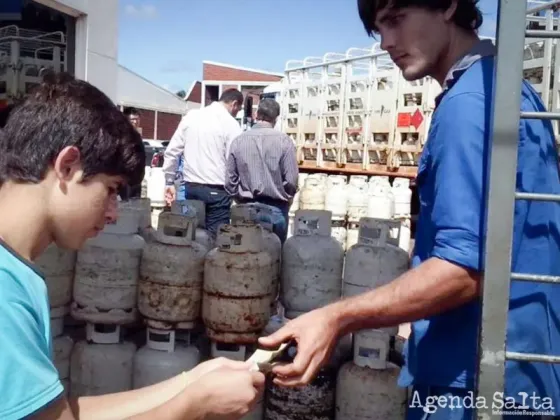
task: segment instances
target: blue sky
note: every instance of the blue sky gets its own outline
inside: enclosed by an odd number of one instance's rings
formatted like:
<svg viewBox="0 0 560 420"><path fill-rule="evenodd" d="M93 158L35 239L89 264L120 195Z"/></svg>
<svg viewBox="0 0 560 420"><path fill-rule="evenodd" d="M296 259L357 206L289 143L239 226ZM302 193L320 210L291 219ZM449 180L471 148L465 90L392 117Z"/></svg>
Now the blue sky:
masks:
<svg viewBox="0 0 560 420"><path fill-rule="evenodd" d="M344 53L350 47L370 47L374 41L365 34L357 13L356 0L120 0L119 62L125 66L154 82L175 92L189 87L192 81L201 79L202 73L202 61L207 60L278 72L282 72L286 61L290 59L302 59L307 56L322 56L328 52ZM481 34L493 36L495 29L497 0L479 0L485 19Z"/></svg>

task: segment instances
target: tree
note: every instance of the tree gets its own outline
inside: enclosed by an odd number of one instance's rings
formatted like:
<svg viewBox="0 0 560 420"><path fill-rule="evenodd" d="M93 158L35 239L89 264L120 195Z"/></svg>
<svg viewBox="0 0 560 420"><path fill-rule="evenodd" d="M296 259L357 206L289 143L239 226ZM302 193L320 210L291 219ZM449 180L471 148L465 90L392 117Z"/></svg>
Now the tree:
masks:
<svg viewBox="0 0 560 420"><path fill-rule="evenodd" d="M178 96L179 96L179 97L184 99L186 96L186 92L185 90L181 90L175 94Z"/></svg>

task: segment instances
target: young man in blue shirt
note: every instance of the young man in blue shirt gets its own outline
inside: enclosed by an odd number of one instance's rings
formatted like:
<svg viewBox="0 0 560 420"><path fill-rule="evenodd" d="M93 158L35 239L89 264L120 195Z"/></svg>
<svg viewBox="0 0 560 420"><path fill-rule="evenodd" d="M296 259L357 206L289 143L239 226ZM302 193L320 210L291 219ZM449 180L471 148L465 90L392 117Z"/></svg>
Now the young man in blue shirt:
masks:
<svg viewBox="0 0 560 420"><path fill-rule="evenodd" d="M145 154L141 137L108 97L91 85L64 75L48 75L43 83L10 113L0 138L0 419L7 420L26 418L43 419L108 418L147 419L223 419L240 418L252 408L264 387L264 375L250 371L245 363L216 359L202 364L190 371L155 385L137 390L96 397L65 398L57 370L53 364L48 295L43 277L33 262L52 241L63 248L80 249L86 239L96 236L107 223L117 219L117 192L121 185L141 182L144 174Z"/></svg>
<svg viewBox="0 0 560 420"><path fill-rule="evenodd" d="M291 338L298 340L298 355L292 364L276 368L277 383L290 386L309 382L329 355L333 346L342 335L366 328L378 328L412 322L412 331L405 350L405 363L399 380L400 386L414 386L408 419L468 419L473 415L468 397L474 390L477 365L477 334L480 321L479 286L483 274L486 206L485 197L488 186L488 165L495 53L492 43L477 38L476 30L483 21L475 0L358 0L359 13L367 32L380 34L382 48L388 52L407 81L432 76L444 88L437 100L428 138L419 165L417 181L421 204L411 270L387 285L359 296L341 301L297 318L275 334L262 340L261 344L273 345ZM509 351L560 355L560 290L556 285L512 281L506 347ZM519 201L515 207L512 266L513 272L560 275L560 207L557 203ZM547 121L525 119L520 122L517 182L517 192L560 194L557 152L551 124ZM506 365L506 394L529 410L560 413L560 367L556 365L509 361ZM540 98L528 83L523 82L521 111L545 111ZM442 404L435 400L438 396L457 397Z"/></svg>

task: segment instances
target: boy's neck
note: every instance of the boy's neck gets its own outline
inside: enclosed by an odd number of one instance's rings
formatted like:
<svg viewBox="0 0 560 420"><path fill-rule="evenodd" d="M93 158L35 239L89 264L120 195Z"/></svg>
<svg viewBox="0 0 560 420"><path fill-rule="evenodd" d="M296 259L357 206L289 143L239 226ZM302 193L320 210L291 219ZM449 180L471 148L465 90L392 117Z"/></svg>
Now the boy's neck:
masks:
<svg viewBox="0 0 560 420"><path fill-rule="evenodd" d="M30 261L34 261L46 248L52 240L49 230L49 226L47 210L48 197L42 184L15 184L7 181L0 189L0 238L24 258Z"/></svg>

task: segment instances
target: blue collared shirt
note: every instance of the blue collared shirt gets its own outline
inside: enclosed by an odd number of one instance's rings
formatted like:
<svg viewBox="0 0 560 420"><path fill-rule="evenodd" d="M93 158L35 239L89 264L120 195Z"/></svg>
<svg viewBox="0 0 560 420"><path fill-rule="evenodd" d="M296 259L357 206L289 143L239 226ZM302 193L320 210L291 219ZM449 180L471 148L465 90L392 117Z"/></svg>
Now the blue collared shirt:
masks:
<svg viewBox="0 0 560 420"><path fill-rule="evenodd" d="M483 249L485 238L486 193L488 186L492 99L495 60L492 49L483 41L452 69L434 113L428 139L420 160L417 180L420 202L420 212L417 227L413 267L430 258L439 258L476 271L484 271ZM401 372L400 383L404 387L412 384L456 387L473 389L477 365L477 347L480 307L478 300L441 314L413 323L411 335L405 350L406 365ZM507 346L509 351L560 355L560 286L513 281L511 286ZM553 275L560 276L560 203L518 201L515 206L513 233L512 268L513 272ZM557 153L552 127L550 121L522 119L520 123L516 190L520 192L560 194L560 178ZM560 415L560 365L511 362L506 363L506 395L517 397L522 392L553 398L556 411ZM539 96L526 81L522 84L521 111L545 111Z"/></svg>

